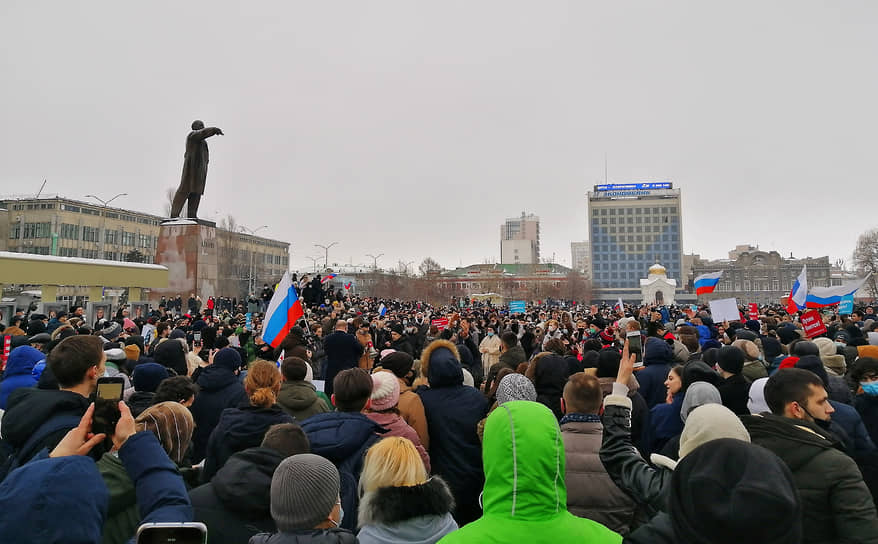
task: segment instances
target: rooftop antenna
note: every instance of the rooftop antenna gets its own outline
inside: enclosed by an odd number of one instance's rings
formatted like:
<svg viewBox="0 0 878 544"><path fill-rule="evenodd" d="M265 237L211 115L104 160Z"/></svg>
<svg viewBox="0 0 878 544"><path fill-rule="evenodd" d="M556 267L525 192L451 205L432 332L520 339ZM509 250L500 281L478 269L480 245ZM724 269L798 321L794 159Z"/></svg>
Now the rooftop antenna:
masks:
<svg viewBox="0 0 878 544"><path fill-rule="evenodd" d="M609 183L608 182L608 159L606 151L605 153L605 184Z"/></svg>
<svg viewBox="0 0 878 544"><path fill-rule="evenodd" d="M36 193L35 199L38 199L42 192L46 184L46 179L44 179L40 188L37 194Z"/></svg>

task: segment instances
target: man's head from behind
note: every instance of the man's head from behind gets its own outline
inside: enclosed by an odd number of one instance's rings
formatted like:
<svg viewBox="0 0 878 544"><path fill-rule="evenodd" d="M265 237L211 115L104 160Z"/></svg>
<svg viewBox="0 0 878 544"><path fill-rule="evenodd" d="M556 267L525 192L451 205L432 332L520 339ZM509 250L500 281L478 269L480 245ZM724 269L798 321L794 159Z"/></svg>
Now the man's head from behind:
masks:
<svg viewBox="0 0 878 544"><path fill-rule="evenodd" d="M372 377L364 370L359 368L352 368L338 373L333 382L333 389L332 402L340 412L360 412L368 407L373 387Z"/></svg>
<svg viewBox="0 0 878 544"><path fill-rule="evenodd" d="M304 360L298 357L286 357L281 368L284 380L292 382L305 380L308 368L308 363Z"/></svg>
<svg viewBox="0 0 878 544"><path fill-rule="evenodd" d="M192 122L191 126L192 130L200 130L204 128L204 123L200 120L196 120Z"/></svg>
<svg viewBox="0 0 878 544"><path fill-rule="evenodd" d="M83 386L81 393L92 393L96 387L97 379L104 374L106 356L103 350L103 342L98 336L75 335L64 339L53 349L47 358L47 363L62 389L71 389L79 386Z"/></svg>
<svg viewBox="0 0 878 544"><path fill-rule="evenodd" d="M518 341L516 334L510 331L502 333L500 340L501 339L503 350L507 351L517 345Z"/></svg>
<svg viewBox="0 0 878 544"><path fill-rule="evenodd" d="M834 411L828 400L828 396L821 379L815 373L799 368L779 369L765 384L764 393L765 400L774 415L812 422L816 419L827 422Z"/></svg>
<svg viewBox="0 0 878 544"><path fill-rule="evenodd" d="M266 432L260 447L271 449L279 453L285 457L310 452L310 443L306 435L300 426L294 423L285 423L281 424L272 425Z"/></svg>
<svg viewBox="0 0 878 544"><path fill-rule="evenodd" d="M596 377L580 372L570 376L563 390L563 396L561 400L562 410L565 414L571 413L590 414L598 414L602 403L603 397L600 381Z"/></svg>

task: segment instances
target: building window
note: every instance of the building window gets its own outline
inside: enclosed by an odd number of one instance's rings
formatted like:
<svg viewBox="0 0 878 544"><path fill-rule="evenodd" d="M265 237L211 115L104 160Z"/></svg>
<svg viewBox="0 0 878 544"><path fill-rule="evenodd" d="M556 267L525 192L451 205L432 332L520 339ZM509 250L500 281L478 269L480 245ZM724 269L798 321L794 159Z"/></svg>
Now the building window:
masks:
<svg viewBox="0 0 878 544"><path fill-rule="evenodd" d="M106 260L117 260L118 256L116 252L109 251L105 251L104 253L104 257L102 257Z"/></svg>
<svg viewBox="0 0 878 544"><path fill-rule="evenodd" d="M83 226L82 229L82 241L93 242L98 242L99 238L99 229L95 227ZM83 255L85 258L85 251L83 251ZM95 256L93 257L87 257L90 258L98 258Z"/></svg>
<svg viewBox="0 0 878 544"><path fill-rule="evenodd" d="M119 245L119 240L118 231L114 230L105 230L105 242L110 245Z"/></svg>
<svg viewBox="0 0 878 544"><path fill-rule="evenodd" d="M122 246L135 246L135 233L127 232L122 231Z"/></svg>

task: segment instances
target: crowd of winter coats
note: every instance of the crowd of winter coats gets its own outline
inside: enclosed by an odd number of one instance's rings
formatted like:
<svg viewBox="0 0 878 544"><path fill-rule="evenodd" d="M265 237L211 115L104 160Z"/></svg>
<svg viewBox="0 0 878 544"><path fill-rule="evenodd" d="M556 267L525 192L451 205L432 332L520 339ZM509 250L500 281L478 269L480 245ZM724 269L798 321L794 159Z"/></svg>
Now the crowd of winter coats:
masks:
<svg viewBox="0 0 878 544"><path fill-rule="evenodd" d="M875 500L878 484L878 325L865 313L827 318L828 332L808 339L796 318L773 310L757 320L715 324L706 311L673 319L661 313L628 308L628 316L603 307L599 316L540 309L514 319L489 308L471 315L448 314L448 327L432 327L417 304L403 312L381 313L330 310L292 329L276 350L257 337L241 345L239 327L204 315L157 323L107 321L94 331L64 315L49 334L47 317L35 315L5 327L11 346L0 386L0 535L8 542L130 542L143 522L200 522L207 526L209 542L296 543L571 542L754 542L795 543L878 542ZM121 377L125 385L121 403L94 396L99 378ZM209 349L192 339L195 329L211 338Z"/></svg>

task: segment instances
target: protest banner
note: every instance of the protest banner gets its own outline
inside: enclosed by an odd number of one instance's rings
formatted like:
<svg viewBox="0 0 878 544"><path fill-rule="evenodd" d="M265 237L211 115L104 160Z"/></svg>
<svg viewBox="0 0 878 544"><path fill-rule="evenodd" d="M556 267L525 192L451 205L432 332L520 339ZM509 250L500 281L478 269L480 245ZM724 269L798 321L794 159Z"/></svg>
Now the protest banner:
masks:
<svg viewBox="0 0 878 544"><path fill-rule="evenodd" d="M759 316L759 309L757 303L750 303L748 306L748 318L751 320L757 320Z"/></svg>
<svg viewBox="0 0 878 544"><path fill-rule="evenodd" d="M431 325L436 326L440 331L443 330L448 327L449 322L449 318L439 318L431 320Z"/></svg>
<svg viewBox="0 0 878 544"><path fill-rule="evenodd" d="M827 329L820 314L817 310L811 310L803 313L800 319L805 333L809 338L813 338L827 332Z"/></svg>

